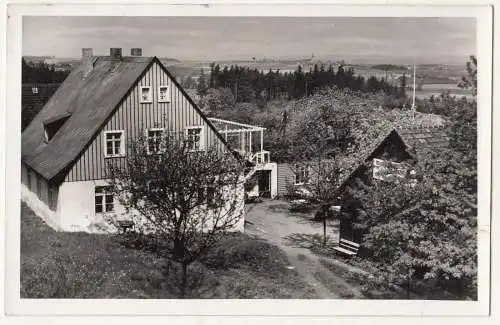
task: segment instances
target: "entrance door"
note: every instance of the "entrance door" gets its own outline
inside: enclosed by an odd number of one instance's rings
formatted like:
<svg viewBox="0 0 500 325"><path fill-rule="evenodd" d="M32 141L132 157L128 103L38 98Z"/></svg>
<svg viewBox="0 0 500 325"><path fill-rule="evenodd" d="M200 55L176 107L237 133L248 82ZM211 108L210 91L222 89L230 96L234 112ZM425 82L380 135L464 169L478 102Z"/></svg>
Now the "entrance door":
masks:
<svg viewBox="0 0 500 325"><path fill-rule="evenodd" d="M269 198L271 197L270 185L271 179L271 171L269 170L263 170L258 172L258 178L259 196Z"/></svg>

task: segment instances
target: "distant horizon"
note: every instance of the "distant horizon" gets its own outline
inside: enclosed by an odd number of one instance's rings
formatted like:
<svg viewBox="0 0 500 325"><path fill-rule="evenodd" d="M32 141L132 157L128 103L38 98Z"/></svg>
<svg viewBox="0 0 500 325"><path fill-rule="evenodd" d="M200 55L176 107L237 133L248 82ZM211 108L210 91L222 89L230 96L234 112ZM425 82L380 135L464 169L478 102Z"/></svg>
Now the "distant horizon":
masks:
<svg viewBox="0 0 500 325"><path fill-rule="evenodd" d="M352 59L352 58L333 57L316 58L316 61L323 62L336 62L343 61L347 64L363 64L376 65L383 64L408 66L413 64L413 58L393 58L395 57L388 58L366 59L358 58ZM252 63L253 59L237 58L230 58L218 60L212 59L198 59L192 58L186 59L173 57L155 56L161 59L165 59L178 61L182 63L185 62L208 63L215 62L245 62ZM470 58L470 55L475 55L475 53L453 60L447 60L447 62L421 62L415 61L416 64L427 65L446 65L450 66L459 65L465 65ZM256 58L256 63L263 59L270 60L266 63L273 63L272 60L287 61L294 61L307 60L307 57L264 57L260 58ZM28 57L49 57L61 60L80 60L82 57L72 56L74 57L57 56L46 54L27 54L22 56L23 58ZM97 56L105 56L110 55L107 53L93 53ZM153 57L156 55L148 55L143 53L143 56L148 57ZM123 56L128 56L128 54L124 52Z"/></svg>
<svg viewBox="0 0 500 325"><path fill-rule="evenodd" d="M319 60L346 61L350 63L375 63L412 64L414 58L421 64L465 63L469 56L476 54L476 18L438 17L241 17L70 17L29 16L23 18L23 56L53 56L61 58L79 58L83 47L93 48L96 55L107 55L110 47L121 47L125 56L131 47L141 47L145 56L167 57L183 61L250 61L254 58L304 59L312 57Z"/></svg>

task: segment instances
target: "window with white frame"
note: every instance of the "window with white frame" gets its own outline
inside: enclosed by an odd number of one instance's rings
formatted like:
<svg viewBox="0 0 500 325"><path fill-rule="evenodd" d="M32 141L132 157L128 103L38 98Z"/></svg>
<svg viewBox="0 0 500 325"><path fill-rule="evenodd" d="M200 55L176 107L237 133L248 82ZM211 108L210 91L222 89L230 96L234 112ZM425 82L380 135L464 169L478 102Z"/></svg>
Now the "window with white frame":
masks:
<svg viewBox="0 0 500 325"><path fill-rule="evenodd" d="M373 160L373 178L380 180L389 181L393 180L395 176L402 178L406 177L407 172L407 168L402 163L398 163L375 158Z"/></svg>
<svg viewBox="0 0 500 325"><path fill-rule="evenodd" d="M308 182L309 180L309 166L306 164L296 164L295 167L295 185L300 185Z"/></svg>
<svg viewBox="0 0 500 325"><path fill-rule="evenodd" d="M148 129L146 134L147 138L147 152L151 154L154 153L160 153L163 149L163 145L164 129L162 128L151 128L153 129Z"/></svg>
<svg viewBox="0 0 500 325"><path fill-rule="evenodd" d="M187 127L185 130L185 135L187 143L188 149L192 151L196 151L203 150L205 149L204 142L204 136L203 127L201 126L190 126L192 127Z"/></svg>
<svg viewBox="0 0 500 325"><path fill-rule="evenodd" d="M167 86L160 86L158 92L158 102L170 102L170 98L169 87Z"/></svg>
<svg viewBox="0 0 500 325"><path fill-rule="evenodd" d="M124 130L118 130L116 131L105 131L104 136L105 157L116 157L125 156Z"/></svg>
<svg viewBox="0 0 500 325"><path fill-rule="evenodd" d="M151 86L141 86L140 89L140 102L143 103L151 103L152 101L152 90Z"/></svg>
<svg viewBox="0 0 500 325"><path fill-rule="evenodd" d="M110 186L96 186L95 189L95 213L101 213L110 212L114 211L114 197Z"/></svg>
<svg viewBox="0 0 500 325"><path fill-rule="evenodd" d="M38 87L32 87L32 94L38 94Z"/></svg>

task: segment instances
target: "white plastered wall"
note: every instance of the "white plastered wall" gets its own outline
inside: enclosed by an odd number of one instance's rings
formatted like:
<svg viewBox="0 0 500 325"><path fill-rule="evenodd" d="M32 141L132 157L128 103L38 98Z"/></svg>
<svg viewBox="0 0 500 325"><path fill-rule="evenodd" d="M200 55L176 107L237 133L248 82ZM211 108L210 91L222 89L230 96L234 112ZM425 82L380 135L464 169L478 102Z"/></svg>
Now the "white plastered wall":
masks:
<svg viewBox="0 0 500 325"><path fill-rule="evenodd" d="M21 167L21 201L25 203L28 207L48 225L52 228L58 230L60 229L57 218L57 208L56 211L51 209L47 203L48 201L48 183L40 176L22 164ZM37 183L41 184L39 189L41 197L36 193L38 187Z"/></svg>
<svg viewBox="0 0 500 325"><path fill-rule="evenodd" d="M96 232L105 232L110 230L109 226L105 223L104 214L95 214L95 187L108 185L105 180L88 181L66 182L62 183L59 189L58 210L60 228L66 231L82 231L95 233ZM114 206L115 214L121 214L125 212L125 208L115 199Z"/></svg>
<svg viewBox="0 0 500 325"><path fill-rule="evenodd" d="M138 222L141 218L136 211L128 211L119 202L116 197L114 201L114 212L107 214L95 214L95 187L108 185L105 180L96 180L93 181L66 182L62 183L59 189L58 208L58 228L65 231L82 231L94 233L107 232L111 232L117 230L105 220L114 219L128 219L132 218ZM244 232L244 186L240 185L237 191L237 207L234 214L242 216L235 225L233 231Z"/></svg>
<svg viewBox="0 0 500 325"><path fill-rule="evenodd" d="M62 230L58 224L57 216L57 212L50 209L46 203L39 199L36 193L32 192L25 184L21 184L21 200L38 216L44 221L47 225L56 230Z"/></svg>

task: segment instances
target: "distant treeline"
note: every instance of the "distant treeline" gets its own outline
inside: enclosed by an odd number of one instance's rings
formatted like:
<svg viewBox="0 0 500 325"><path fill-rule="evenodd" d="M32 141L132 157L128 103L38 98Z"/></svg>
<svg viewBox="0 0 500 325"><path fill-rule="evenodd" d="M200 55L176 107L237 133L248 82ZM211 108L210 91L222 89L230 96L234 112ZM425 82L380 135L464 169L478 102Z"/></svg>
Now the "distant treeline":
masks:
<svg viewBox="0 0 500 325"><path fill-rule="evenodd" d="M27 64L24 58L22 60L22 83L45 83L43 84L52 83L62 83L69 74L71 72L68 70L60 70L62 71L55 70L53 65L49 65L45 63Z"/></svg>
<svg viewBox="0 0 500 325"><path fill-rule="evenodd" d="M236 65L226 66L222 68L213 62L210 66L210 75L207 79L202 69L198 83L198 93L203 96L209 88L227 88L231 90L237 102L250 102L254 100L295 99L311 96L322 88L335 86L341 89L348 88L355 91L375 93L381 91L389 95L399 97L405 97L405 90L406 80L401 80L402 86L391 85L383 78L379 79L373 75L366 79L362 76L356 75L353 68L345 68L341 65L335 70L333 66L316 65L307 72L299 65L294 72L283 72L270 70L266 73L257 69L252 69Z"/></svg>
<svg viewBox="0 0 500 325"><path fill-rule="evenodd" d="M372 68L375 69L387 71L394 70L408 70L406 66L400 65L384 64L381 64L377 65L373 65Z"/></svg>

